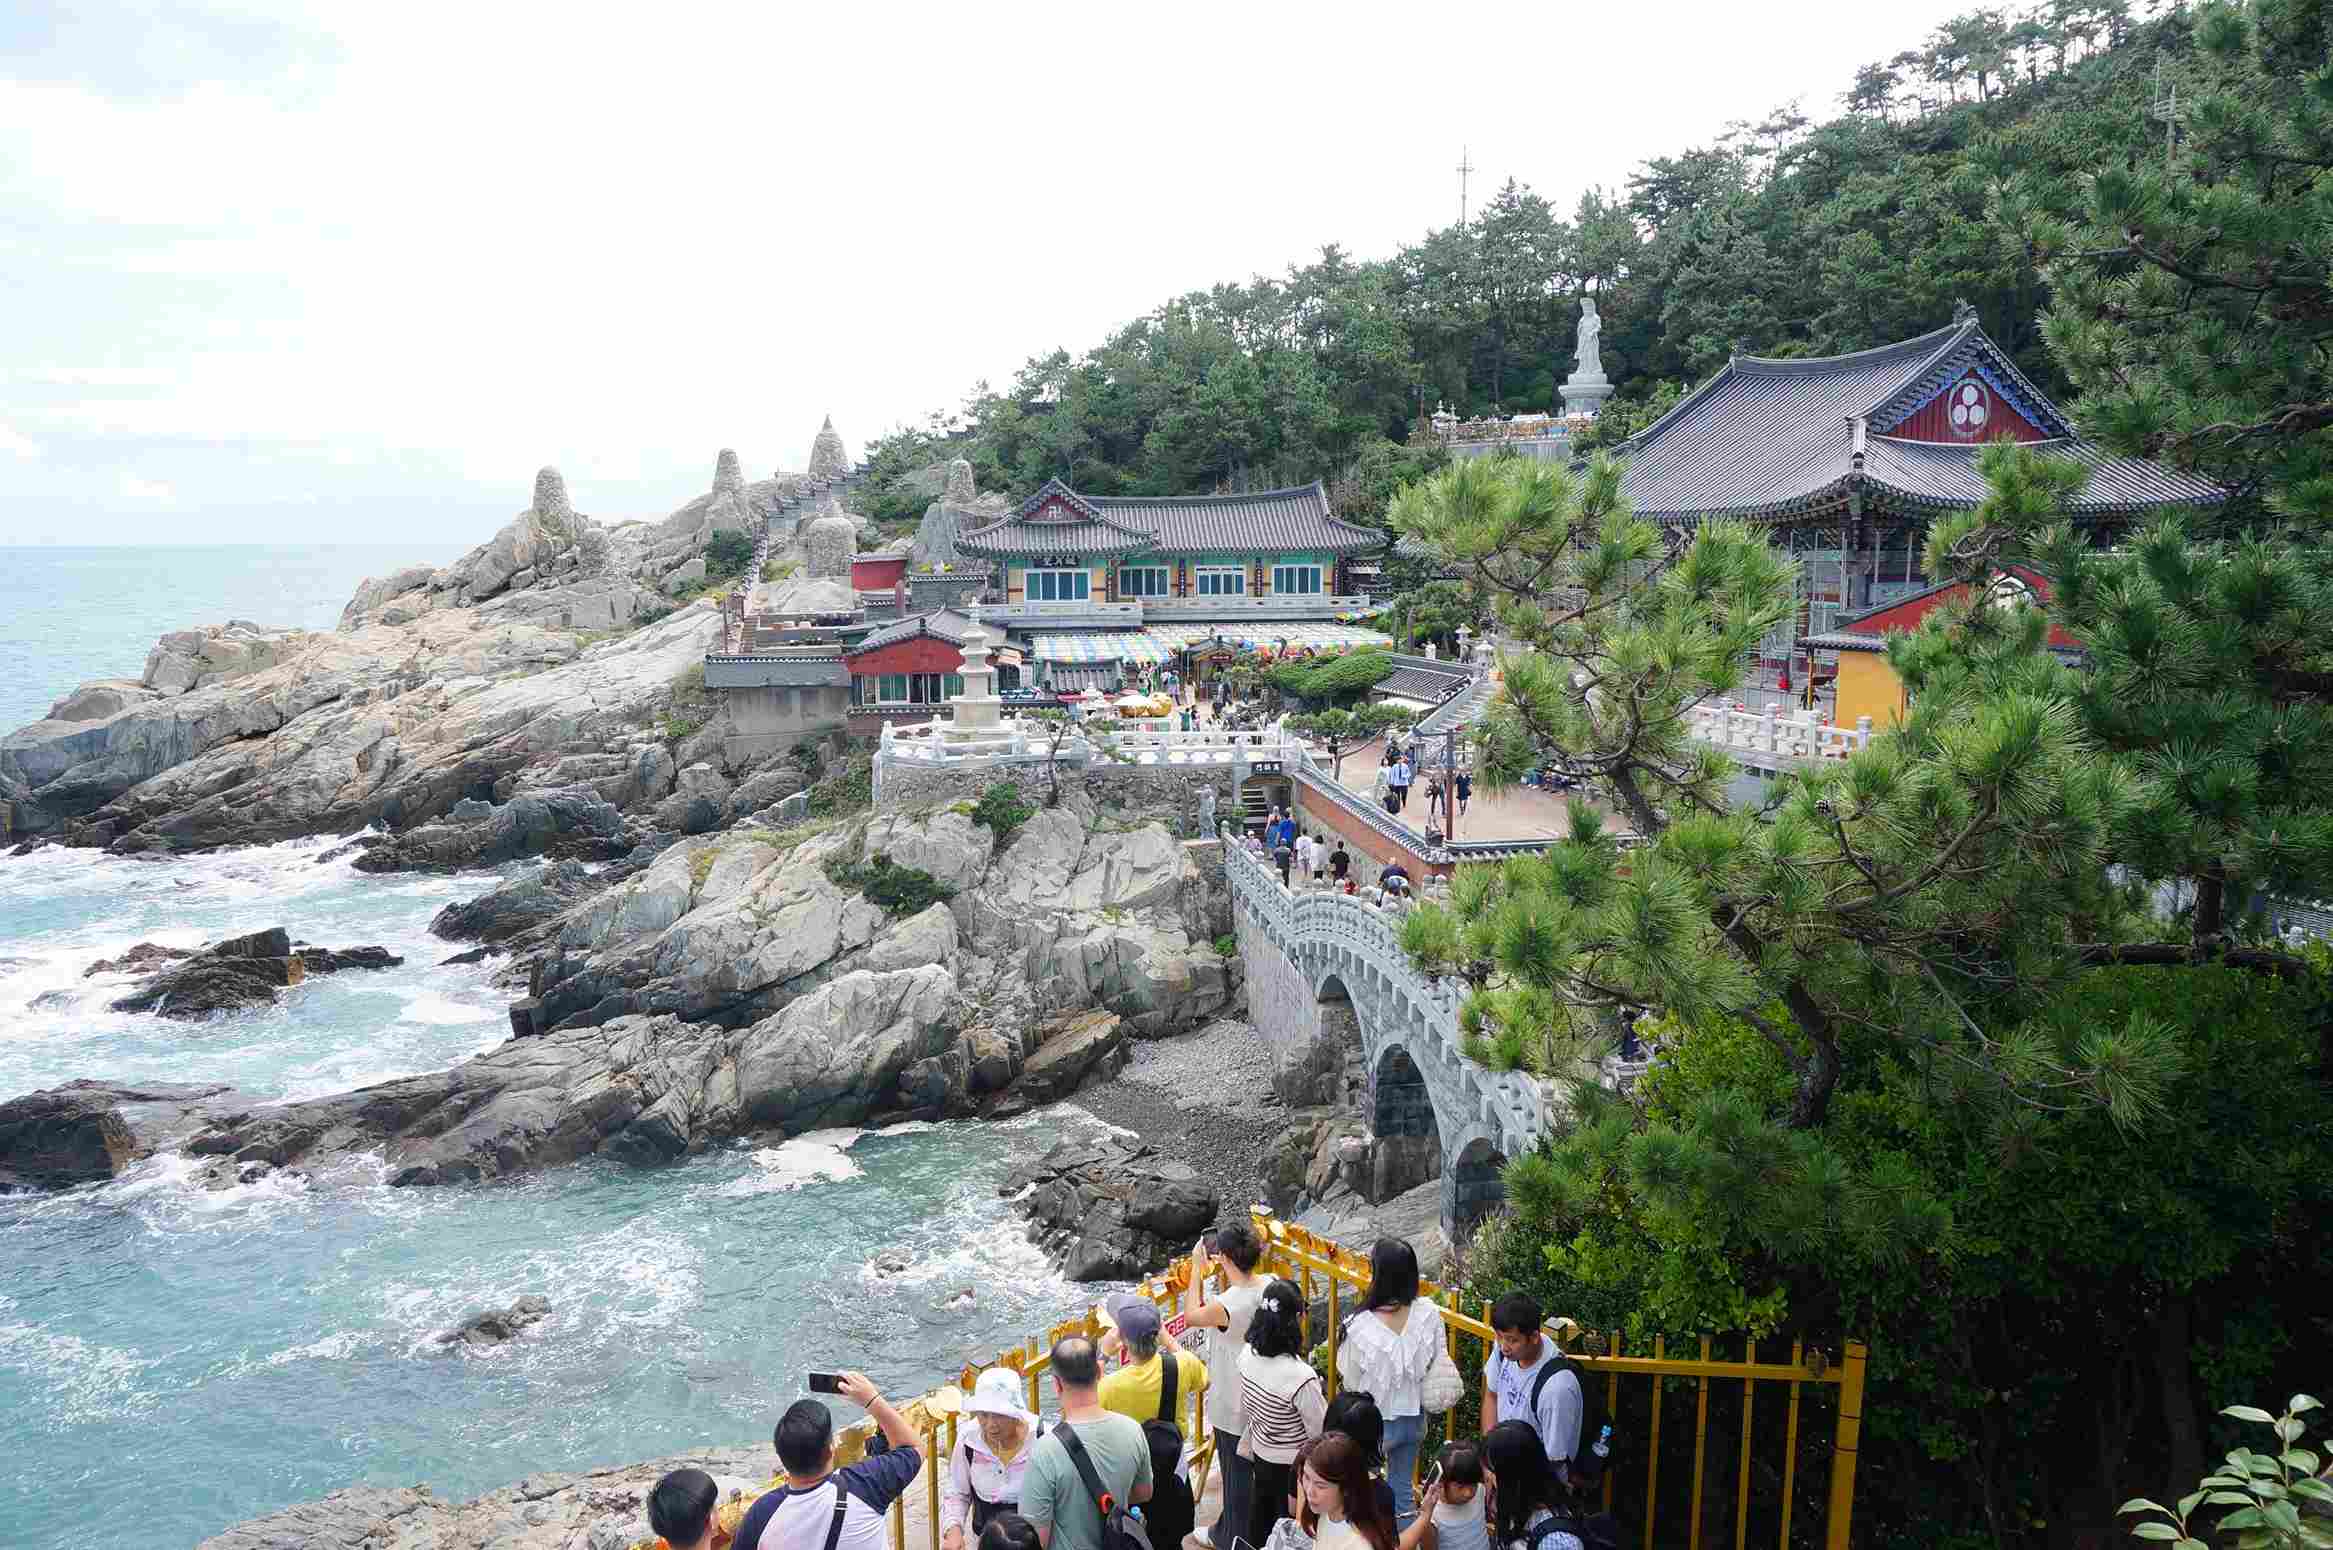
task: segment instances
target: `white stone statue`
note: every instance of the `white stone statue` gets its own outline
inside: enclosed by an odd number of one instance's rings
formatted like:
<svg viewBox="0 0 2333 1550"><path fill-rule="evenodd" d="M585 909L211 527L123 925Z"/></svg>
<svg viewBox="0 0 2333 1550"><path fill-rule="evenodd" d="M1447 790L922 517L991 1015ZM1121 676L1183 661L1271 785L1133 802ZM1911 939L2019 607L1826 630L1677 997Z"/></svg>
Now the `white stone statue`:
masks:
<svg viewBox="0 0 2333 1550"><path fill-rule="evenodd" d="M1578 324L1574 380L1601 379L1604 375L1600 359L1600 341L1601 323L1594 295L1587 295L1582 298L1582 314Z"/></svg>

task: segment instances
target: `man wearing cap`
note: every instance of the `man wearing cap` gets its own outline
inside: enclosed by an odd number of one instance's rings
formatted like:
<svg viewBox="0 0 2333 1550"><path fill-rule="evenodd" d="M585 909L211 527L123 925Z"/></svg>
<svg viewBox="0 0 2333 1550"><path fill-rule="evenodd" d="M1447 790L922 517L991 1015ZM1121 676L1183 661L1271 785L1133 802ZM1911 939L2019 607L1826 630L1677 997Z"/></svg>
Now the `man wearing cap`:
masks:
<svg viewBox="0 0 2333 1550"><path fill-rule="evenodd" d="M959 1427L959 1440L949 1455L942 1491L943 1550L960 1550L976 1542L993 1517L1019 1510L1023 1483L1037 1430L1036 1418L1022 1402L1022 1377L1006 1367L993 1367L980 1374L963 1409L977 1424Z"/></svg>
<svg viewBox="0 0 2333 1550"><path fill-rule="evenodd" d="M1175 1337L1163 1329L1157 1305L1139 1293L1114 1293L1104 1301L1123 1354L1123 1365L1102 1379L1099 1392L1101 1406L1143 1423L1160 1417L1165 1359L1177 1362L1177 1397L1173 1420L1189 1445L1190 1397L1209 1388L1207 1364L1185 1351ZM1102 1342L1106 1353L1111 1343L1107 1334Z"/></svg>

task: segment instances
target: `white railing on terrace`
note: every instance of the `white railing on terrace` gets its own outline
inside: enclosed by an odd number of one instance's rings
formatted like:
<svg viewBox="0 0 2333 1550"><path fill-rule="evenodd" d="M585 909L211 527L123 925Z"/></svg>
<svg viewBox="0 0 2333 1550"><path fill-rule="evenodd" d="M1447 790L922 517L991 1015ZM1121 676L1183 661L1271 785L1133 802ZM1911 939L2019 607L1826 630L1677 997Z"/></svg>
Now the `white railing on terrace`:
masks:
<svg viewBox="0 0 2333 1550"><path fill-rule="evenodd" d="M1369 594L1294 594L1262 595L1227 595L1145 598L1142 605L1150 616L1160 619L1223 620L1232 621L1256 618L1309 618L1341 612L1366 613L1376 606Z"/></svg>
<svg viewBox="0 0 2333 1550"><path fill-rule="evenodd" d="M1067 764L1154 766L1226 765L1242 760L1285 760L1301 756L1303 748L1275 727L1256 731L1130 731L1091 733L1076 729L1063 738L1056 756ZM1050 733L1016 722L976 732L961 731L953 720L941 717L918 723L888 723L881 729L879 754L892 760L934 764L1049 757Z"/></svg>
<svg viewBox="0 0 2333 1550"><path fill-rule="evenodd" d="M1420 973L1398 944L1402 907L1376 906L1361 898L1327 890L1289 892L1272 869L1246 850L1235 830L1220 831L1226 876L1239 903L1247 907L1284 952L1307 946L1334 950L1361 960L1406 1004L1408 1019L1400 1034L1410 1054L1430 1077L1440 1074L1466 1096L1475 1116L1496 1121L1507 1156L1520 1155L1519 1148L1548 1130L1553 1109L1546 1085L1525 1073L1493 1071L1465 1056L1458 1018L1463 993L1454 978L1430 979Z"/></svg>
<svg viewBox="0 0 2333 1550"><path fill-rule="evenodd" d="M1143 605L1139 602L1112 602L1099 599L1045 600L979 604L978 611L981 620L1035 620L1100 619L1137 627L1143 622Z"/></svg>
<svg viewBox="0 0 2333 1550"><path fill-rule="evenodd" d="M1733 752L1761 756L1779 761L1810 762L1821 759L1841 759L1867 746L1874 735L1870 717L1860 717L1854 727L1843 727L1818 719L1813 711L1784 711L1772 706L1760 711L1741 710L1721 703L1696 706L1689 714L1689 733L1694 739Z"/></svg>

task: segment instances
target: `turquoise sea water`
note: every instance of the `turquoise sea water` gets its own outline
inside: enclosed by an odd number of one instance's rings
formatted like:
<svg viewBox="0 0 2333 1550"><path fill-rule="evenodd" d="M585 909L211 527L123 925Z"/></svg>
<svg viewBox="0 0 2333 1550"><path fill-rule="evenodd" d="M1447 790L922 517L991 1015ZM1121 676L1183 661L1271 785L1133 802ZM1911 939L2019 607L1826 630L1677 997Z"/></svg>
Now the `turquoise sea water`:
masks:
<svg viewBox="0 0 2333 1550"><path fill-rule="evenodd" d="M995 1190L1011 1163L1091 1120L1065 1109L1011 1125L914 1126L729 1148L661 1170L587 1164L497 1186L391 1191L370 1161L317 1177L207 1192L174 1154L147 1160L115 1183L47 1196L0 1197L0 1545L187 1546L234 1521L349 1484L421 1482L458 1497L540 1470L612 1463L763 1437L810 1367L856 1366L902 1391L1061 1317L1092 1293L1059 1281ZM322 838L160 863L54 850L0 863L0 1098L78 1076L225 1081L275 1098L315 1095L455 1062L502 1037L506 999L481 968L435 967L452 949L424 929L441 905L490 887L494 876L374 878L319 860ZM246 550L187 550L169 567L179 581L167 606L107 599L136 569L106 551L11 551L59 561L34 583L15 565L0 595L0 658L19 669L0 722L13 727L85 677L134 673L160 631L228 617L329 626L356 578L430 554L310 552L280 568ZM330 946L381 943L408 957L402 969L316 980L271 1006L192 1025L105 1011L121 982L82 970L140 939L184 944L274 924ZM533 1291L551 1298L553 1317L509 1346L448 1354L428 1337L467 1311ZM57 637L28 635L17 621L29 586ZM867 1267L882 1248L904 1249L912 1269L880 1278ZM92 618L120 621L109 647Z"/></svg>

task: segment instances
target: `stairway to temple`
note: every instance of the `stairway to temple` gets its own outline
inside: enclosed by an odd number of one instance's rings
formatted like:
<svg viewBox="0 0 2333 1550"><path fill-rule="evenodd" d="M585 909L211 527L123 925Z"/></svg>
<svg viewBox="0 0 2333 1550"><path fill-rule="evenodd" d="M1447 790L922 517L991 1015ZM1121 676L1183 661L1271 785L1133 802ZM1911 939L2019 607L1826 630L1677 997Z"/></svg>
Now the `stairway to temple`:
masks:
<svg viewBox="0 0 2333 1550"><path fill-rule="evenodd" d="M863 461L838 480L806 480L801 489L768 513L748 573L748 577L759 577L771 551L782 537L790 538L802 520L815 513L830 494L847 505L849 496L865 481L871 471L871 463Z"/></svg>

